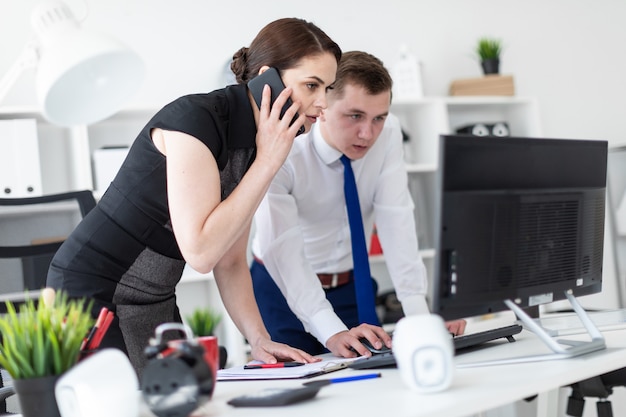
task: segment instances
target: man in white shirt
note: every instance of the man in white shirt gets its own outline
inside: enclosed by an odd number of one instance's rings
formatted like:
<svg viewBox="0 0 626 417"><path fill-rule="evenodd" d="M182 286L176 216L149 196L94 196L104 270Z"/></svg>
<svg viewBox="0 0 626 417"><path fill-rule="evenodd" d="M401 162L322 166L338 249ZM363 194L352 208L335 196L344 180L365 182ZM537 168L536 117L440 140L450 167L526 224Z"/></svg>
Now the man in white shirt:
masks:
<svg viewBox="0 0 626 417"><path fill-rule="evenodd" d="M366 238L369 243L375 223L394 288L406 315L429 313L425 297L427 288L426 270L419 253L413 212L414 206L408 188L408 181L403 154L401 129L398 120L389 113L392 83L391 77L379 59L365 52L348 52L343 54L338 68L336 80L327 93L327 107L309 133L296 140L288 158L276 176L255 215L256 232L252 245L254 260L251 267L255 295L265 324L273 339L299 348L311 354L320 354L328 350L337 356L348 357L371 354L358 338L367 338L374 347L391 346L391 338L380 326L359 323L352 274L353 262L350 232L343 189L343 166L340 158L344 153L350 160L356 179ZM447 322L448 329L457 335L464 331L465 321Z"/></svg>

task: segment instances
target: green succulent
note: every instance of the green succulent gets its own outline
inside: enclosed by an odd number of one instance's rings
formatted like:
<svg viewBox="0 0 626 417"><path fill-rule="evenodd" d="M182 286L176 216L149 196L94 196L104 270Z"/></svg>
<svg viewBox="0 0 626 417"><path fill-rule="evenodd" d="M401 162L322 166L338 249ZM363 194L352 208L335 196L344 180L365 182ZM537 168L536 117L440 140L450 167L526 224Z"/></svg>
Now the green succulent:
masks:
<svg viewBox="0 0 626 417"><path fill-rule="evenodd" d="M212 336L222 317L220 313L216 312L209 308L205 308L203 309L196 309L189 315L185 317L187 324L191 329L195 337L196 336Z"/></svg>
<svg viewBox="0 0 626 417"><path fill-rule="evenodd" d="M498 39L492 38L484 37L480 38L476 47L475 51L480 60L482 61L490 59L498 59L502 51L502 41Z"/></svg>
<svg viewBox="0 0 626 417"><path fill-rule="evenodd" d="M6 302L7 314L0 317L0 332L2 340L0 344L0 365L15 379L24 379L62 374L77 363L82 343L94 323L90 313L92 302L87 303L85 299L69 299L65 293L58 292L51 306L46 304L42 295L37 303L31 298L19 307L19 314L11 301Z"/></svg>

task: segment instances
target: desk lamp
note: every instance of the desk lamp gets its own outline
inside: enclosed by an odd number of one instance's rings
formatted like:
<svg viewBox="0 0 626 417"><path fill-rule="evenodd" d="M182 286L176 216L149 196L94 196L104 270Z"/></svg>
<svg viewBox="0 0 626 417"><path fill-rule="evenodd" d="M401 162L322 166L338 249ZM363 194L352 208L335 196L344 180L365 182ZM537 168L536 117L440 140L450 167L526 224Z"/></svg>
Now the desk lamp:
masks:
<svg viewBox="0 0 626 417"><path fill-rule="evenodd" d="M29 42L18 59L0 82L0 103L24 70L36 68L36 88L38 100L44 118L52 123L63 126L87 125L104 119L116 112L131 95L140 83L144 70L142 60L132 51L116 40L81 28L79 23L66 4L58 0L40 2L31 15L31 22L37 36L35 41Z"/></svg>

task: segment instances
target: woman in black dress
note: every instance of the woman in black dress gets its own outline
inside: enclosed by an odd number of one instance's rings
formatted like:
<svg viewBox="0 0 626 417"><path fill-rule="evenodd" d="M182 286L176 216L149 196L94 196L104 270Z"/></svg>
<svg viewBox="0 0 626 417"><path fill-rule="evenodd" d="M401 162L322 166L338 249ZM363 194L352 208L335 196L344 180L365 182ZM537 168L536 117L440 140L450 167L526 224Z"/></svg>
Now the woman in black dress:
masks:
<svg viewBox="0 0 626 417"><path fill-rule="evenodd" d="M54 257L48 275L48 286L66 291L70 296L93 298L95 314L104 306L113 311L116 317L100 347L117 347L126 352L139 375L145 365L144 349L158 324L181 320L176 304L175 289L186 263L201 273L213 272L227 311L250 344L255 359L270 363L283 359L308 362L316 360L304 352L272 341L263 324L254 298L246 255L248 236L253 215L272 179L287 156L298 130L302 125L308 131L326 105L325 91L333 83L341 51L339 46L314 24L300 19L288 18L274 21L261 30L251 44L235 53L231 66L238 83L210 93L184 96L167 105L156 114L139 133L118 173L96 207L84 218ZM257 107L245 83L269 67L278 68L286 88L270 107L270 88L265 86L261 108ZM283 118L279 118L280 110L290 96L294 103ZM289 126L297 112L300 116Z"/></svg>

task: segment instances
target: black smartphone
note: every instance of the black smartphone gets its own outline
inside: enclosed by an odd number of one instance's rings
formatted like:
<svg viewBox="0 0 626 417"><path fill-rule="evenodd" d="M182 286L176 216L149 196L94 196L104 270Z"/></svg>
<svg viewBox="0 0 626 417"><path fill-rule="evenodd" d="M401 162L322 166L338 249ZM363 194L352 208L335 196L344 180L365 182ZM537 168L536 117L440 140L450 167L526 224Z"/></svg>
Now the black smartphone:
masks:
<svg viewBox="0 0 626 417"><path fill-rule="evenodd" d="M287 405L310 399L316 396L322 385L312 385L308 386L291 388L286 387L280 388L268 388L255 393L248 394L233 398L226 403L236 407L250 407L273 406L280 406Z"/></svg>
<svg viewBox="0 0 626 417"><path fill-rule="evenodd" d="M259 108L260 109L263 89L265 84L269 85L271 89L271 104L272 106L278 96L285 88L285 86L281 79L277 69L270 67L269 69L252 79L248 83L248 87L252 94ZM280 113L280 118L282 118L287 109L292 105L292 100L288 98ZM304 126L301 126L296 136L304 133ZM298 117L297 112L292 121L292 124Z"/></svg>

